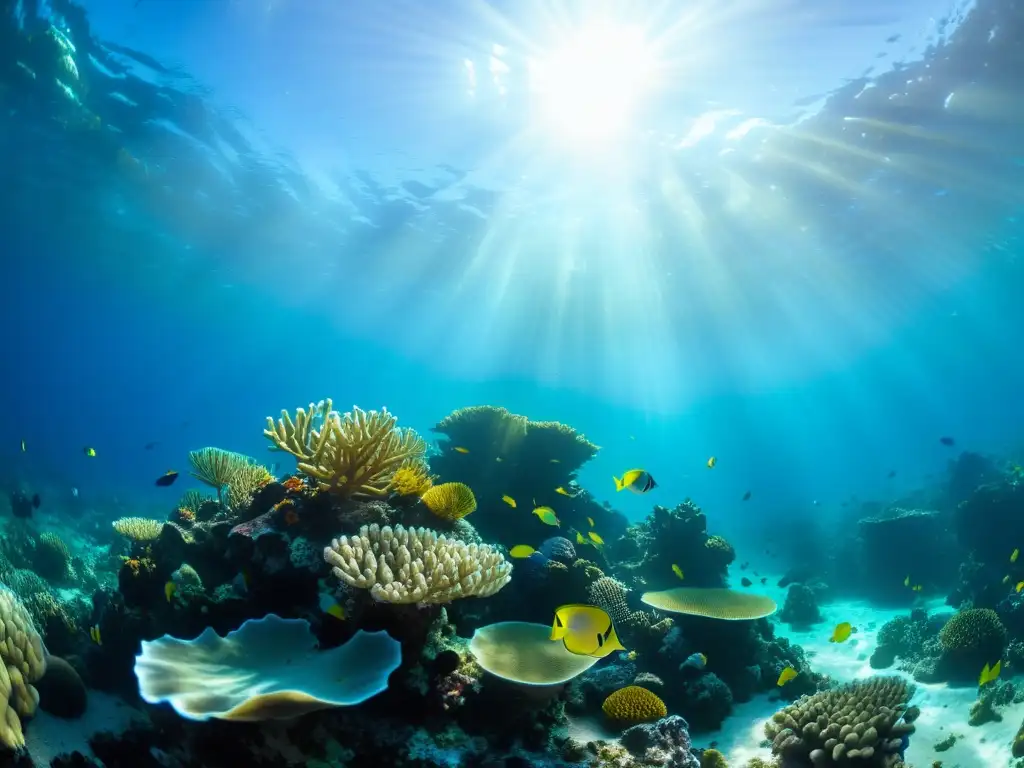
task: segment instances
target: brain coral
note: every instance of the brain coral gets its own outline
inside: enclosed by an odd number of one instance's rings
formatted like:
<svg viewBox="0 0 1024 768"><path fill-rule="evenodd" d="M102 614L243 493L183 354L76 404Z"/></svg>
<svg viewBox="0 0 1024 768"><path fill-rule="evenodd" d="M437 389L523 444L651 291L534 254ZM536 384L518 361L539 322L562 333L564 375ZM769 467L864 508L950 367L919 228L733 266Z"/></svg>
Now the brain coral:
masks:
<svg viewBox="0 0 1024 768"><path fill-rule="evenodd" d="M945 656L961 660L966 664L993 662L1001 658L1008 639L1007 632L995 611L988 609L968 609L959 612L950 618L940 631L939 638Z"/></svg>
<svg viewBox="0 0 1024 768"><path fill-rule="evenodd" d="M902 738L914 732L914 726L900 720L915 689L903 679L894 677L875 677L804 697L776 713L765 725L765 734L772 742L772 752L798 765L811 764L818 767L847 763L852 758L869 760L877 755L896 755L903 749Z"/></svg>
<svg viewBox="0 0 1024 768"><path fill-rule="evenodd" d="M667 716L667 708L664 702L655 694L649 690L639 686L631 685L615 691L606 698L602 706L604 713L613 720L631 723L636 723L654 720Z"/></svg>

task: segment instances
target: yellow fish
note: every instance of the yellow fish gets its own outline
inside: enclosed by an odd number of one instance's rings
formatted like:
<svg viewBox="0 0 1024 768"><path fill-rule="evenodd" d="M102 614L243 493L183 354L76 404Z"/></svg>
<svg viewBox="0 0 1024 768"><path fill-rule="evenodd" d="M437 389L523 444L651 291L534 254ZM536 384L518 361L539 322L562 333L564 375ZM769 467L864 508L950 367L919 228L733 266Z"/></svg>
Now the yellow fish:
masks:
<svg viewBox="0 0 1024 768"><path fill-rule="evenodd" d="M516 508L517 505L515 500L511 496L507 495L503 495L502 500L512 508Z"/></svg>
<svg viewBox="0 0 1024 768"><path fill-rule="evenodd" d="M586 544L588 543L586 539L584 539L584 538L580 532L577 532L576 537L576 543L581 545Z"/></svg>
<svg viewBox="0 0 1024 768"><path fill-rule="evenodd" d="M559 526L560 524L553 509L547 506L539 506L532 511L537 516L540 521L548 525Z"/></svg>
<svg viewBox="0 0 1024 768"><path fill-rule="evenodd" d="M657 483L649 473L641 469L631 469L624 473L621 478L612 476L617 492L627 489L634 493L641 494L648 492L658 486Z"/></svg>
<svg viewBox="0 0 1024 768"><path fill-rule="evenodd" d="M1015 563L1018 558L1020 553L1018 548L1015 548L1012 553L1010 557L1010 562Z"/></svg>
<svg viewBox="0 0 1024 768"><path fill-rule="evenodd" d="M557 488L556 487L555 492L561 495L571 498L575 496L570 491L561 486Z"/></svg>
<svg viewBox="0 0 1024 768"><path fill-rule="evenodd" d="M452 449L455 451L462 454L468 454L470 450L466 448L461 446L457 446Z"/></svg>
<svg viewBox="0 0 1024 768"><path fill-rule="evenodd" d="M591 517L587 517L588 525L589 523L590 527L594 527L595 524L592 518Z"/></svg>
<svg viewBox="0 0 1024 768"><path fill-rule="evenodd" d="M603 546L604 542L601 536L594 531L590 531L588 534L589 538L596 544L599 546Z"/></svg>
<svg viewBox="0 0 1024 768"><path fill-rule="evenodd" d="M680 580L684 580L684 575L683 571L678 564L672 564L671 568L674 573Z"/></svg>
<svg viewBox="0 0 1024 768"><path fill-rule="evenodd" d="M346 620L346 613L344 607L331 593L321 592L319 599L319 604L322 611L326 614L340 621Z"/></svg>
<svg viewBox="0 0 1024 768"><path fill-rule="evenodd" d="M912 590L916 592L920 592L923 590L923 586L918 584L919 585L913 585Z"/></svg>
<svg viewBox="0 0 1024 768"><path fill-rule="evenodd" d="M1024 581L1022 581L1017 583L1015 590L1019 594L1023 588L1024 590Z"/></svg>
<svg viewBox="0 0 1024 768"><path fill-rule="evenodd" d="M843 622L836 625L829 642L836 643L843 643L849 638L853 630L852 625L848 622Z"/></svg>
<svg viewBox="0 0 1024 768"><path fill-rule="evenodd" d="M550 638L554 641L561 640L568 651L575 654L603 658L618 650L625 650L616 635L613 623L607 612L596 606L580 604L569 604L556 609Z"/></svg>
<svg viewBox="0 0 1024 768"><path fill-rule="evenodd" d="M910 584L910 577L911 576L907 575L903 582L904 586L908 587L912 586Z"/></svg>
<svg viewBox="0 0 1024 768"><path fill-rule="evenodd" d="M717 463L717 457L711 456L707 461L707 467L710 469L715 467Z"/></svg>
<svg viewBox="0 0 1024 768"><path fill-rule="evenodd" d="M534 554L536 550L532 546L520 544L512 547L509 553L512 558L526 558Z"/></svg>
<svg viewBox="0 0 1024 768"><path fill-rule="evenodd" d="M788 666L783 669L778 678L777 682L777 686L781 687L798 676L799 673L791 666Z"/></svg>
<svg viewBox="0 0 1024 768"><path fill-rule="evenodd" d="M167 602L170 602L172 597L177 590L177 586L174 581L166 581L164 590L165 596Z"/></svg>
<svg viewBox="0 0 1024 768"><path fill-rule="evenodd" d="M90 447L86 447L83 449L85 456L90 457L96 457L96 452L94 448Z"/></svg>
<svg viewBox="0 0 1024 768"><path fill-rule="evenodd" d="M986 685L987 683L994 682L999 676L1001 669L1001 660L991 667L986 663L979 677L978 687Z"/></svg>
<svg viewBox="0 0 1024 768"><path fill-rule="evenodd" d="M92 641L99 646L102 646L102 642L99 625L92 625L89 630Z"/></svg>

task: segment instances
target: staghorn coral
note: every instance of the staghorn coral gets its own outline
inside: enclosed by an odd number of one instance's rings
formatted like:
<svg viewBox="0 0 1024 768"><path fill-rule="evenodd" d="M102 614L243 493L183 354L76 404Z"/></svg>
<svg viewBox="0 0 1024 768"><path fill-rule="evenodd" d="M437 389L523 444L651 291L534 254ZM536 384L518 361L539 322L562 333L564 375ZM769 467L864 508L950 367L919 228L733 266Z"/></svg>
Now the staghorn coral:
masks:
<svg viewBox="0 0 1024 768"><path fill-rule="evenodd" d="M116 532L134 542L146 542L156 540L163 530L165 523L162 521L138 517L126 517L113 521L112 526Z"/></svg>
<svg viewBox="0 0 1024 768"><path fill-rule="evenodd" d="M602 706L602 710L610 719L633 724L637 723L657 720L667 716L667 709L665 703L656 694L645 688L633 685L615 691L606 698Z"/></svg>
<svg viewBox="0 0 1024 768"><path fill-rule="evenodd" d="M391 603L447 603L460 598L473 596L484 597L495 594L510 581L512 568L501 553L486 545L468 544L450 539L426 528L380 527L376 524L362 527L357 535L335 539L324 551L324 558L333 568L333 574L348 585L369 590L376 600Z"/></svg>
<svg viewBox="0 0 1024 768"><path fill-rule="evenodd" d="M390 490L401 496L422 496L433 486L433 479L425 462L421 460L411 460L406 462L396 470L390 484Z"/></svg>
<svg viewBox="0 0 1024 768"><path fill-rule="evenodd" d="M0 632L6 641L0 644L0 680L0 743L15 750L25 744L20 718L34 715L39 700L38 693L31 684L43 676L46 666L45 653L41 639L27 610L15 594L8 589L0 587Z"/></svg>
<svg viewBox="0 0 1024 768"><path fill-rule="evenodd" d="M904 679L892 677L875 677L804 697L774 714L765 725L765 734L772 742L772 752L786 760L809 762L818 768L840 764L855 758L868 760L876 756L881 766L883 756L896 755L903 750L903 739L914 732L914 726L901 720L907 704L916 689Z"/></svg>
<svg viewBox="0 0 1024 768"><path fill-rule="evenodd" d="M421 498L425 506L438 518L449 521L462 519L477 509L477 502L472 490L467 485L460 483L445 483L439 485L435 485L424 492Z"/></svg>
<svg viewBox="0 0 1024 768"><path fill-rule="evenodd" d="M356 497L380 497L388 495L394 474L409 461L423 461L427 445L414 430L397 428L397 419L386 410L366 412L355 406L351 413L340 414L332 409L332 401L328 399L317 405L310 404L309 411L299 408L294 419L284 410L277 422L268 416L264 435L275 443L278 449L291 453L297 458L299 471L313 479L321 490L327 490L343 498Z"/></svg>

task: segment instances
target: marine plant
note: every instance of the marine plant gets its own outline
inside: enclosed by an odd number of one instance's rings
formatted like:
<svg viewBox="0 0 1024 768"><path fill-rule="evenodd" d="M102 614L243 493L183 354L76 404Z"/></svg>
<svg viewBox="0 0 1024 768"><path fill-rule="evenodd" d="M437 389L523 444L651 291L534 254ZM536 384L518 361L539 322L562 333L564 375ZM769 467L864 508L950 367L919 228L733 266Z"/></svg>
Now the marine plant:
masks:
<svg viewBox="0 0 1024 768"><path fill-rule="evenodd" d="M336 538L324 551L324 557L336 577L350 586L369 590L375 600L399 604L418 603L446 603L465 597L487 597L500 591L511 579L512 566L500 552L487 545L465 543L424 528L384 527L375 524L361 527L357 535Z"/></svg>
<svg viewBox="0 0 1024 768"><path fill-rule="evenodd" d="M477 507L477 502L472 490L466 484L453 482L434 485L424 492L421 498L424 505L437 517L443 520L450 521L460 519L475 511Z"/></svg>
<svg viewBox="0 0 1024 768"><path fill-rule="evenodd" d="M300 472L313 480L321 490L326 490L341 498L364 497L383 497L388 495L395 474L410 463L422 463L427 445L414 430L397 427L397 418L385 410L366 412L355 406L352 412L341 414L333 410L331 400L327 399L316 405L310 404L309 410L298 408L294 418L285 410L276 422L268 416L264 435L273 442L276 448L294 455Z"/></svg>

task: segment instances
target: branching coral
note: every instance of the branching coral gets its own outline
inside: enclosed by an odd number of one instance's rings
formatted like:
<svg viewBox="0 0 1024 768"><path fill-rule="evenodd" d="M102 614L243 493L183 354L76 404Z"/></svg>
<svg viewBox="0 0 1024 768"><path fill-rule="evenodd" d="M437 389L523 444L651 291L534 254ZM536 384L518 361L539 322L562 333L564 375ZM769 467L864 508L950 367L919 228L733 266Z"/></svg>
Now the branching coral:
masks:
<svg viewBox="0 0 1024 768"><path fill-rule="evenodd" d="M355 406L351 413L340 414L332 409L332 401L328 399L317 405L310 405L309 410L298 409L294 419L285 411L276 423L269 416L264 434L278 448L297 457L299 471L315 480L320 489L329 491L341 497L381 497L387 495L396 472L409 462L422 462L427 445L414 430L398 428L396 418L385 410L366 412Z"/></svg>
<svg viewBox="0 0 1024 768"><path fill-rule="evenodd" d="M870 759L876 755L895 755L903 750L903 738L914 732L914 727L901 719L915 688L899 677L878 677L852 683L798 699L795 703L775 713L765 726L765 734L772 742L772 753L797 761L808 761L819 768L839 764L855 758Z"/></svg>
<svg viewBox="0 0 1024 768"><path fill-rule="evenodd" d="M487 545L467 544L422 528L380 527L376 524L362 527L357 535L340 537L324 550L324 558L333 568L334 575L350 586L369 590L376 600L392 603L447 603L460 598L472 596L483 597L493 595L506 585L511 578L512 567L499 552Z"/></svg>
<svg viewBox="0 0 1024 768"><path fill-rule="evenodd" d="M113 521L112 526L117 533L135 542L143 542L152 541L159 537L165 525L163 521L138 517L126 517Z"/></svg>
<svg viewBox="0 0 1024 768"><path fill-rule="evenodd" d="M0 588L0 630L5 641L0 644L0 736L0 743L12 748L24 747L25 741L19 716L26 717L33 715L38 704L38 694L31 684L41 678L47 666L42 641L26 609L14 593L5 588Z"/></svg>

